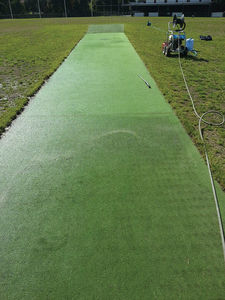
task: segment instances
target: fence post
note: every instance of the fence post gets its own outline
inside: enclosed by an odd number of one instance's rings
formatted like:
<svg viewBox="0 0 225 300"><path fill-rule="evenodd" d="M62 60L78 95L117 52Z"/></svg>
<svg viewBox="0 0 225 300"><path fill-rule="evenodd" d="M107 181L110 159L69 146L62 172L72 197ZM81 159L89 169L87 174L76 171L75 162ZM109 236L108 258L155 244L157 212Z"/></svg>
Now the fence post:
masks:
<svg viewBox="0 0 225 300"><path fill-rule="evenodd" d="M12 11L11 4L10 0L8 0L9 6L11 17L11 19L13 19L13 15Z"/></svg>
<svg viewBox="0 0 225 300"><path fill-rule="evenodd" d="M39 0L38 0L38 4L39 16L41 19L41 15L40 4Z"/></svg>
<svg viewBox="0 0 225 300"><path fill-rule="evenodd" d="M64 0L64 4L65 16L67 19L67 13L66 0Z"/></svg>

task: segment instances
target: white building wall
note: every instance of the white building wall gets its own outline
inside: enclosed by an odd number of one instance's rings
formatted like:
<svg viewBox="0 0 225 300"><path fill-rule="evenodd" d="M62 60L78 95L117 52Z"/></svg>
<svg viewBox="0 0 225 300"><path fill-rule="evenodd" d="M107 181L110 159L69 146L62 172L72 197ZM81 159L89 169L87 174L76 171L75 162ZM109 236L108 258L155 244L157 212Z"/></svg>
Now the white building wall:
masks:
<svg viewBox="0 0 225 300"><path fill-rule="evenodd" d="M211 17L223 17L223 12L212 12L211 15Z"/></svg>
<svg viewBox="0 0 225 300"><path fill-rule="evenodd" d="M144 13L140 12L135 12L134 16L137 17L144 17Z"/></svg>
<svg viewBox="0 0 225 300"><path fill-rule="evenodd" d="M158 15L158 12L149 12L148 15L150 17L158 17L159 13Z"/></svg>

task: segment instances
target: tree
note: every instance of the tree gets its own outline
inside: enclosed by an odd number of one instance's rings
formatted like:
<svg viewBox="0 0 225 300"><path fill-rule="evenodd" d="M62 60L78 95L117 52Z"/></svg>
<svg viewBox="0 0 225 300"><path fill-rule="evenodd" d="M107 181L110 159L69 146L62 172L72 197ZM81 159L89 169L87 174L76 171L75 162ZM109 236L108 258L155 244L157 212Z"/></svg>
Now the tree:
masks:
<svg viewBox="0 0 225 300"><path fill-rule="evenodd" d="M10 0L11 5L13 13L14 14L23 14L25 10L24 4L19 0ZM0 15L10 15L9 1L7 0L0 0Z"/></svg>
<svg viewBox="0 0 225 300"><path fill-rule="evenodd" d="M0 3L0 15L3 15L10 14L8 2L7 0L1 0Z"/></svg>
<svg viewBox="0 0 225 300"><path fill-rule="evenodd" d="M216 0L212 1L215 3L216 8L221 9L221 10L225 9L225 1L223 0Z"/></svg>

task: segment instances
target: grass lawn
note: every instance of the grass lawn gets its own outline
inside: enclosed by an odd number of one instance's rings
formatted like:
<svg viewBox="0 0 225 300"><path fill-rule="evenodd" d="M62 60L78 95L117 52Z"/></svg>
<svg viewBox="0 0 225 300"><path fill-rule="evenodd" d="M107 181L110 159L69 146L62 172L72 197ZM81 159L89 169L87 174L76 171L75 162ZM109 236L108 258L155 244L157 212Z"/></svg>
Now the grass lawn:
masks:
<svg viewBox="0 0 225 300"><path fill-rule="evenodd" d="M186 30L187 37L191 37L195 39L195 47L198 51L198 57L191 55L187 58L182 59L182 64L186 78L196 105L196 109L200 115L209 110L218 110L225 113L225 95L224 91L225 81L225 54L223 47L225 40L225 19L220 19L204 18L200 19L186 18L187 25ZM161 54L160 47L160 42L165 40L165 33L151 28L146 28L144 22L141 24L130 24L126 26L126 33L132 43L146 65L167 100L174 109L181 122L201 153L203 149L200 142L198 130L198 120L193 113L192 106L184 84L182 76L180 71L177 57L166 58ZM210 159L215 178L219 181L225 191L225 126L218 128L209 127L203 132L207 142ZM155 26L165 30L167 29L167 22L170 18L153 18L152 21ZM213 38L212 42L201 41L198 35L207 35L210 34Z"/></svg>
<svg viewBox="0 0 225 300"><path fill-rule="evenodd" d="M16 20L0 20L0 35L0 130L1 134L41 85L49 77L81 39L87 30L89 24L112 23L125 23L125 32L131 42L151 73L165 97L174 109L186 130L202 153L202 148L197 129L198 121L194 115L191 104L186 91L180 71L177 58L165 58L161 52L161 44L165 39L165 32L169 18L152 18L152 24L162 29L162 32L146 25L148 18L111 17L101 17L97 18L48 19ZM199 52L197 57L191 56L181 61L198 110L199 114L211 109L225 111L224 81L225 75L225 54L224 50L225 34L225 19L199 18L186 18L187 26L186 30L187 36L195 39L195 47ZM210 158L214 175L225 191L225 128L209 128L205 132ZM213 41L209 42L201 41L198 35L208 35L212 35Z"/></svg>

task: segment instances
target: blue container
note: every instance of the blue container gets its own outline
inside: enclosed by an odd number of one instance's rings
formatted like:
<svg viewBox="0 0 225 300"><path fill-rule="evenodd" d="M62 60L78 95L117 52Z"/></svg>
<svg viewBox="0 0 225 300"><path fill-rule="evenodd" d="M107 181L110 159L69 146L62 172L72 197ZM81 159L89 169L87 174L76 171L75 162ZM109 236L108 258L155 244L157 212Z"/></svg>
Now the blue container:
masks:
<svg viewBox="0 0 225 300"><path fill-rule="evenodd" d="M186 38L185 35L179 35L173 34L173 38L176 39L184 40Z"/></svg>
<svg viewBox="0 0 225 300"><path fill-rule="evenodd" d="M189 51L193 51L194 47L194 39L190 38L186 40L186 46L188 50Z"/></svg>

